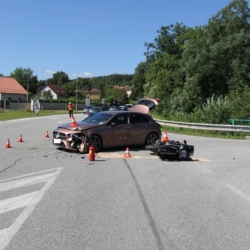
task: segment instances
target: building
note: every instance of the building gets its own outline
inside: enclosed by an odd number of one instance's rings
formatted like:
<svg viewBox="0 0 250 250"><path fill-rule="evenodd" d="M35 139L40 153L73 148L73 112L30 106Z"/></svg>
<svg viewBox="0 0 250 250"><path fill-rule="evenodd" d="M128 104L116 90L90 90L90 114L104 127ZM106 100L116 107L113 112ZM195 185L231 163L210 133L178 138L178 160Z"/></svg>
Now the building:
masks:
<svg viewBox="0 0 250 250"><path fill-rule="evenodd" d="M27 102L28 98L28 93L23 87L23 86L18 83L14 78L10 77L0 77L0 95L1 107L7 106L8 107L9 106L9 102L21 103L22 102ZM5 101L5 105L4 103Z"/></svg>
<svg viewBox="0 0 250 250"><path fill-rule="evenodd" d="M52 84L48 84L46 85L37 92L36 95L40 95L41 97L39 98L43 99L42 98L43 91L44 92L49 90L51 92L52 98L52 99L57 100L63 99L67 99L68 95L59 85Z"/></svg>
<svg viewBox="0 0 250 250"><path fill-rule="evenodd" d="M101 95L101 91L95 88L92 89L88 91L82 91L82 93L89 97L91 100L99 99Z"/></svg>
<svg viewBox="0 0 250 250"><path fill-rule="evenodd" d="M130 97L132 90L132 86L125 85L127 86L114 86L114 88L125 89L126 93L127 93L128 97Z"/></svg>

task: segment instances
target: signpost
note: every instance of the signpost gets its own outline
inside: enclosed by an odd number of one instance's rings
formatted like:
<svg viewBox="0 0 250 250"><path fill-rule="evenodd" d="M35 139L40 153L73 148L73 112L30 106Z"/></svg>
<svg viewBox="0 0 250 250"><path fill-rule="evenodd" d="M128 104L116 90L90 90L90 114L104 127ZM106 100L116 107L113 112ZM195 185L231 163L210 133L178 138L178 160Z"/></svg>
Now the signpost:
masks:
<svg viewBox="0 0 250 250"><path fill-rule="evenodd" d="M40 110L40 103L38 99L36 101L35 99L34 105L34 109L36 113L37 116Z"/></svg>

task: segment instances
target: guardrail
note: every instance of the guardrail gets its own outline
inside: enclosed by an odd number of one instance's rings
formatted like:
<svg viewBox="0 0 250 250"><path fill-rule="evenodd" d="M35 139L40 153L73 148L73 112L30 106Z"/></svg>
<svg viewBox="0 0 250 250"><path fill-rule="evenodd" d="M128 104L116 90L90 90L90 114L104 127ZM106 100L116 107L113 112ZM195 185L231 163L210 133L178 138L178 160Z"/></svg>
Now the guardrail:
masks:
<svg viewBox="0 0 250 250"><path fill-rule="evenodd" d="M157 121L159 124L163 125L175 127L186 128L192 129L209 130L225 131L232 132L250 132L250 126L238 125L229 125L211 124L203 124L195 123L179 122L163 120L155 119L153 120Z"/></svg>

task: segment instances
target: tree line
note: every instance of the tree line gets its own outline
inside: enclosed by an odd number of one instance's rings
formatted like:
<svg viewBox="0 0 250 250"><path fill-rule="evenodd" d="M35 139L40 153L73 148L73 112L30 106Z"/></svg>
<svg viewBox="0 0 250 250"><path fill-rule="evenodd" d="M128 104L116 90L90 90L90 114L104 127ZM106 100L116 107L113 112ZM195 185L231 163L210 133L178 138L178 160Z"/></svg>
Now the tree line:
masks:
<svg viewBox="0 0 250 250"><path fill-rule="evenodd" d="M54 73L51 78L44 80L38 80L38 78L30 68L17 67L13 72L11 72L10 76L16 79L28 92L30 98L34 97L44 86L48 84L52 84L60 86L68 95L67 101L76 101L76 91L78 91L77 97L79 102L85 102L85 100L88 95L83 91L88 91L95 88L101 91L100 99L104 98L106 103L109 103L116 98L119 104L123 104L128 103L128 97L126 92L124 89L114 88L114 86L132 86L132 82L133 74L113 74L106 76L100 76L96 77L88 78L77 77L76 79L69 79L68 74L62 71ZM42 95L39 95L39 98L48 100L52 99L52 94L48 91L44 91ZM100 103L101 103L101 100L95 100Z"/></svg>
<svg viewBox="0 0 250 250"><path fill-rule="evenodd" d="M147 59L137 65L133 78L133 85L132 98L151 97L156 97L160 98L160 102L158 106L158 113L170 120L212 123L228 123L230 118L236 118L245 119L250 118L250 91L249 87L250 81L250 27L249 20L250 14L247 1L243 0L233 0L224 8L215 15L210 18L207 24L193 28L188 27L181 23L177 23L162 27L157 31L158 35L152 43L145 43L146 49L145 55Z"/></svg>

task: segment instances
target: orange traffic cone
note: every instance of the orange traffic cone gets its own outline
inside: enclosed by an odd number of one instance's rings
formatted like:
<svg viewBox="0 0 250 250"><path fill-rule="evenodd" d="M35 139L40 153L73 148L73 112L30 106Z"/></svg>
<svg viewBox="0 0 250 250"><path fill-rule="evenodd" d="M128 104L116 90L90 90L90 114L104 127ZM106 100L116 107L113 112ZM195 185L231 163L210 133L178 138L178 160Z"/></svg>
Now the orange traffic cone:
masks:
<svg viewBox="0 0 250 250"><path fill-rule="evenodd" d="M10 140L8 138L6 144L5 148L11 148L10 144Z"/></svg>
<svg viewBox="0 0 250 250"><path fill-rule="evenodd" d="M127 146L126 151L124 155L124 158L130 158L131 156L129 152L129 148Z"/></svg>
<svg viewBox="0 0 250 250"><path fill-rule="evenodd" d="M77 126L77 124L75 120L74 116L72 116L72 121L70 125L70 126L75 127Z"/></svg>
<svg viewBox="0 0 250 250"><path fill-rule="evenodd" d="M47 132L46 130L45 138L49 138L48 130Z"/></svg>
<svg viewBox="0 0 250 250"><path fill-rule="evenodd" d="M169 142L169 139L166 131L165 130L164 135L162 141L163 142Z"/></svg>
<svg viewBox="0 0 250 250"><path fill-rule="evenodd" d="M23 142L21 133L18 140L18 142Z"/></svg>

